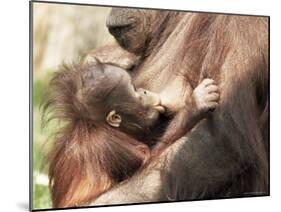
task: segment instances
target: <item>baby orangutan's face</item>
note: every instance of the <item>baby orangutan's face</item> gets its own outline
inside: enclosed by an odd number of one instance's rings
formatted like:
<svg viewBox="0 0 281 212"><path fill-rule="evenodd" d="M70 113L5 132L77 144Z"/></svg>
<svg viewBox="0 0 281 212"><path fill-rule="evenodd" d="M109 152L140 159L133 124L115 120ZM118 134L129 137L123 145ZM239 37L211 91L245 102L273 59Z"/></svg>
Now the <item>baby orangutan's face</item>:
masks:
<svg viewBox="0 0 281 212"><path fill-rule="evenodd" d="M141 88L135 88L129 75L126 71L117 67L109 65L104 65L104 69L108 74L115 75L120 75L115 78L119 79L115 86L115 88L112 92L110 96L112 100L112 109L108 115L106 120L110 125L115 127L119 127L123 120L129 118L134 122L138 123L140 121L146 126L144 127L149 127L155 124L159 117L159 114L165 112L165 108L161 104L161 100L159 95L157 94ZM119 112L118 114L117 108L119 108ZM116 121L118 122L116 125Z"/></svg>

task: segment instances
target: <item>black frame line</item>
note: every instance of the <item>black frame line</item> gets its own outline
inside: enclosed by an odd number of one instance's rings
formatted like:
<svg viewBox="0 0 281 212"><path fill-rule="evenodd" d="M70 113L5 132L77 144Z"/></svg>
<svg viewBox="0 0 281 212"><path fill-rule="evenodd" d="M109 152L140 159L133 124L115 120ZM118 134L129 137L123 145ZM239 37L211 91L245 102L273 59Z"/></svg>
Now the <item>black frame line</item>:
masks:
<svg viewBox="0 0 281 212"><path fill-rule="evenodd" d="M172 203L176 203L196 201L215 200L234 199L243 198L262 197L266 197L270 196L270 15L261 15L243 14L233 13L215 12L199 11L181 10L161 8L155 8L135 7L123 6L107 5L84 3L60 2L54 1L50 1L30 0L29 3L29 149L29 211L52 211L57 210L80 209L84 209L106 207L122 206L143 205L155 204ZM33 3L59 4L70 5L104 7L127 8L141 9L156 10L175 11L197 13L219 14L226 15L248 16L255 17L263 17L268 19L268 99L268 113L269 111L268 133L268 193L241 195L237 196L225 197L205 198L199 199L179 200L175 201L165 201L149 202L141 203L119 204L102 205L92 206L67 207L65 208L55 208L33 209L33 97L33 34Z"/></svg>

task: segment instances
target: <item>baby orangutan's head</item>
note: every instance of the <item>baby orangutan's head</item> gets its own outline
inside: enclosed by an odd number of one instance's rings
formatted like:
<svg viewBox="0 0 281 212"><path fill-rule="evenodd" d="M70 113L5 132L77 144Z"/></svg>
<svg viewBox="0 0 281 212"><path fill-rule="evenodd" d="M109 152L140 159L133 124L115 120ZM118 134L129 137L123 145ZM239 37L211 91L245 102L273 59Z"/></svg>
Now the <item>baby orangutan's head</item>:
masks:
<svg viewBox="0 0 281 212"><path fill-rule="evenodd" d="M132 83L131 77L126 71L118 67L107 64L103 64L98 61L90 64L85 64L79 65L59 71L53 79L51 86L57 95L54 95L55 101L59 100L57 106L61 107L60 111L63 111L65 118L83 119L88 121L95 126L106 124L132 135L136 135L140 133L146 132L155 124L159 117L159 113L165 111L161 105L161 101L158 95L149 91L142 89L136 89Z"/></svg>

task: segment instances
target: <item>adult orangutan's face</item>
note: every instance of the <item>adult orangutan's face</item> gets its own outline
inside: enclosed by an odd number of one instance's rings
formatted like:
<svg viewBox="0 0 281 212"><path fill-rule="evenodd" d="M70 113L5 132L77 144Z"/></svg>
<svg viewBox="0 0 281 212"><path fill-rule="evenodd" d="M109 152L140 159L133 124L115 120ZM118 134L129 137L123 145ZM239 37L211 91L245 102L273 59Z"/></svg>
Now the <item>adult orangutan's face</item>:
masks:
<svg viewBox="0 0 281 212"><path fill-rule="evenodd" d="M109 16L108 16L106 24L110 33L115 37L120 46L129 51L136 54L140 54L144 49L146 43L149 38L150 33L152 32L154 23L159 12L160 11L151 10L133 9L129 9L113 8Z"/></svg>

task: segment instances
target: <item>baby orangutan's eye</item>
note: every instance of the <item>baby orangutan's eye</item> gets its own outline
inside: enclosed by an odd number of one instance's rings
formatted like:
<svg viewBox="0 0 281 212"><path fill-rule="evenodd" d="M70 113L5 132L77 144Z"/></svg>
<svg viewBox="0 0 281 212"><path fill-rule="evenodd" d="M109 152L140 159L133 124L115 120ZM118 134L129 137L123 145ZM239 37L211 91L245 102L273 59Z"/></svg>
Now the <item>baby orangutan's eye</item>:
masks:
<svg viewBox="0 0 281 212"><path fill-rule="evenodd" d="M144 89L144 94L148 94L147 93Z"/></svg>

